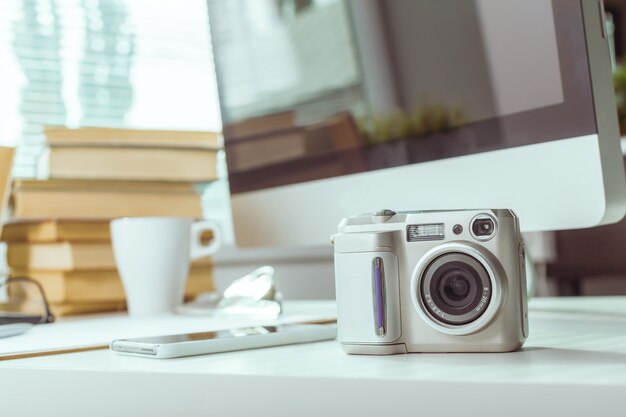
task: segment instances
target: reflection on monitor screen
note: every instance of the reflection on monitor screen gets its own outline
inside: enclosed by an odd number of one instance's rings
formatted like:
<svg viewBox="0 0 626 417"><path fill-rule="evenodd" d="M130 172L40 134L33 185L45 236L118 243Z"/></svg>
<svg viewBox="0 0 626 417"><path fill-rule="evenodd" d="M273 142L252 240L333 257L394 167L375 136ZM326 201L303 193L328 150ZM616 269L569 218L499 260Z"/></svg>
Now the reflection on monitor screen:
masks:
<svg viewBox="0 0 626 417"><path fill-rule="evenodd" d="M387 1L377 3L381 26L359 37L350 5L339 0L318 2L210 2L217 68L219 79L231 192L237 193L302 182L589 134L595 130L589 82L578 82L590 76L586 67L578 64L585 61L583 26L568 23L583 20L577 3L565 0L538 0L519 2L488 0ZM380 55L376 65L364 65L359 50Z"/></svg>

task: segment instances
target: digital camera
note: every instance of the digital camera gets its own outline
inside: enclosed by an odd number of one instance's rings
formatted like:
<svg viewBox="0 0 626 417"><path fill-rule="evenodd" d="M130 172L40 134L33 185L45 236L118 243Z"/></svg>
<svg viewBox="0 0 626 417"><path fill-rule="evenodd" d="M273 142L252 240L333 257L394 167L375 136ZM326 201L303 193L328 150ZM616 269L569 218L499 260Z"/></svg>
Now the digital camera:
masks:
<svg viewBox="0 0 626 417"><path fill-rule="evenodd" d="M333 236L338 316L338 339L348 354L388 354L418 352L504 352L520 349L528 335L525 253L517 216L509 209L488 209L484 210L461 210L396 212L388 210L347 218L340 223L337 234Z"/></svg>

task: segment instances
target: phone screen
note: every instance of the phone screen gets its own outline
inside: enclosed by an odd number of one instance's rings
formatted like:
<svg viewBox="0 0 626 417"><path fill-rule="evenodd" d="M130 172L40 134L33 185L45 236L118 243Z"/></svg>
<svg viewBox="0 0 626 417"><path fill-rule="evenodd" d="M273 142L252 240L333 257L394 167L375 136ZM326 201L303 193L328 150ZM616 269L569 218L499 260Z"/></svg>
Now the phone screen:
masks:
<svg viewBox="0 0 626 417"><path fill-rule="evenodd" d="M286 330L284 326L279 327L275 326L257 326L253 327L249 327L217 331L203 332L173 335L150 337L125 340L132 342L154 344L167 344L194 341L218 339L226 339L247 336L261 335L264 334L275 333Z"/></svg>

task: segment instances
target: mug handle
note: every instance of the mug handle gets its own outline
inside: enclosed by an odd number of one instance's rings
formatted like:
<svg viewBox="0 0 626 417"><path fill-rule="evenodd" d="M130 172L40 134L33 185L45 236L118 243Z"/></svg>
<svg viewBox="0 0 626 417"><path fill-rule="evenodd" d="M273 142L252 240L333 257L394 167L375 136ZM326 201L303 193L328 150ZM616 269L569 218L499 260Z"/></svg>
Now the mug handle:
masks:
<svg viewBox="0 0 626 417"><path fill-rule="evenodd" d="M222 238L220 229L217 223L211 220L203 220L191 224L190 260L194 260L211 255L217 251L221 245ZM201 240L202 234L207 231L211 231L213 233L213 237L211 241L208 245L203 245Z"/></svg>

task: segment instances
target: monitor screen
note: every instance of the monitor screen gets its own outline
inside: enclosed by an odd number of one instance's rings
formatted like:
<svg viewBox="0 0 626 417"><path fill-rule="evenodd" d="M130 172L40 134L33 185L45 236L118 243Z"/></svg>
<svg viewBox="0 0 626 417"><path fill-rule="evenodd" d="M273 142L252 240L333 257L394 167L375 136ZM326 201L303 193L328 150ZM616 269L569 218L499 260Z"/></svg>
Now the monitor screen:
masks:
<svg viewBox="0 0 626 417"><path fill-rule="evenodd" d="M208 1L222 113L231 194L236 194L299 183L592 134L596 129L582 13L579 2L568 0L393 0L389 1L297 0Z"/></svg>
<svg viewBox="0 0 626 417"><path fill-rule="evenodd" d="M618 220L624 215L626 194L603 5L598 0L208 0L211 30L223 126L235 237L239 247L308 247L326 244L342 218L382 209L403 210L489 208L510 208L518 214L522 231L544 231L586 227Z"/></svg>

